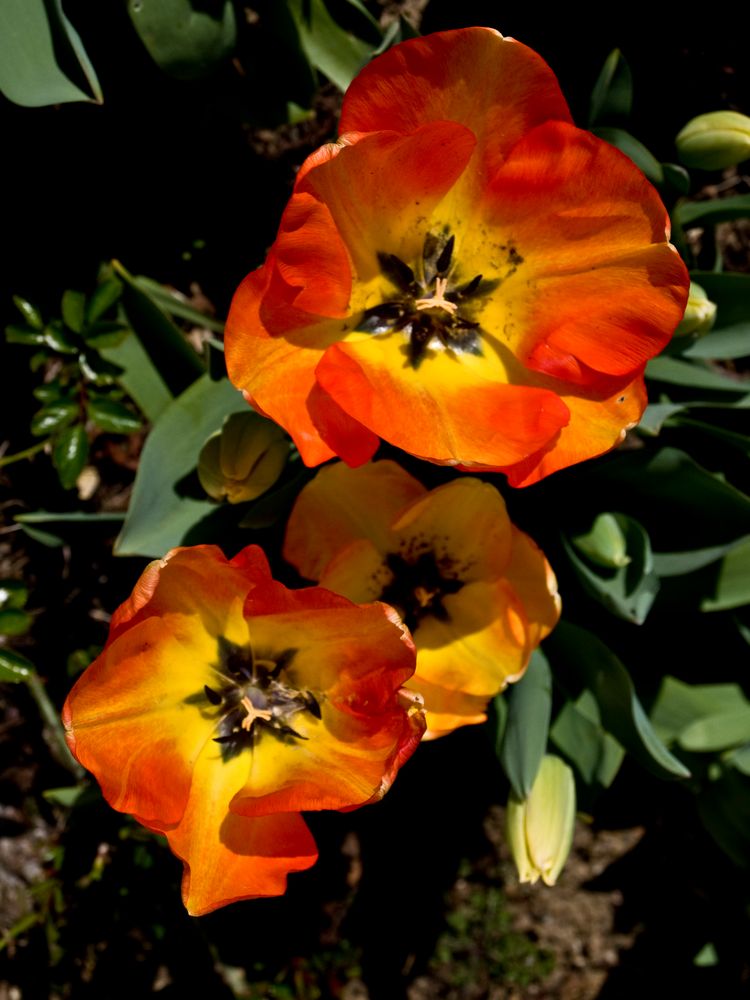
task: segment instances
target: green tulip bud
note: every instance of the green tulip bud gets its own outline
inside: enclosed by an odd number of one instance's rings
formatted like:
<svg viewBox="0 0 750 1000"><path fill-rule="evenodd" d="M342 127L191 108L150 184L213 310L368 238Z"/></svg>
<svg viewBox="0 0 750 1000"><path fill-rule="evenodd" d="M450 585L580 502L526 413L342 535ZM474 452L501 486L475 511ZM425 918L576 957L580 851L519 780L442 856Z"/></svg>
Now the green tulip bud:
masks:
<svg viewBox="0 0 750 1000"><path fill-rule="evenodd" d="M676 145L680 161L689 167L695 167L706 170L715 170L733 166L750 157L750 117L733 111L720 111L700 115L689 121L676 137Z"/></svg>
<svg viewBox="0 0 750 1000"><path fill-rule="evenodd" d="M254 499L269 489L278 480L288 458L289 446L283 431L277 425L249 410L232 414L225 419L222 429L211 436L202 447L198 463L198 475L202 486L212 498L235 504Z"/></svg>
<svg viewBox="0 0 750 1000"><path fill-rule="evenodd" d="M572 842L575 820L575 785L572 771L561 759L553 755L544 755L531 791L526 799L519 799L512 792L508 803L506 818L508 842L521 882L536 883L540 877L547 886L555 884L568 856Z"/></svg>
<svg viewBox="0 0 750 1000"><path fill-rule="evenodd" d="M680 337L689 335L700 336L710 331L715 322L717 307L708 297L704 289L698 284L691 281L686 309L682 320L675 330L673 336Z"/></svg>

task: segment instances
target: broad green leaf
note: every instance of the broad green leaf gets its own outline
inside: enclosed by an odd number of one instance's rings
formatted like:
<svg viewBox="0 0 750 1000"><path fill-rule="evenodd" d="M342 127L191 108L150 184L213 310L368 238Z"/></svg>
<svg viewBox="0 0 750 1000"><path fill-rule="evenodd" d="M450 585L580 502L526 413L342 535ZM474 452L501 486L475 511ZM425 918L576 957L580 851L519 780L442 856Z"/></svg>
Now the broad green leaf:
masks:
<svg viewBox="0 0 750 1000"><path fill-rule="evenodd" d="M690 176L687 170L682 165L667 162L663 162L662 166L665 182L672 186L677 193L683 195L688 193L691 185Z"/></svg>
<svg viewBox="0 0 750 1000"><path fill-rule="evenodd" d="M130 333L118 345L101 349L102 357L123 370L117 381L126 391L149 421L153 423L172 401L173 397L156 367L135 334Z"/></svg>
<svg viewBox="0 0 750 1000"><path fill-rule="evenodd" d="M750 538L747 538L727 553L721 563L713 595L704 599L701 603L701 611L719 611L743 606L750 603Z"/></svg>
<svg viewBox="0 0 750 1000"><path fill-rule="evenodd" d="M675 427L688 428L723 442L742 451L746 456L750 456L750 436L738 433L716 424L696 419L683 415L676 415L672 422Z"/></svg>
<svg viewBox="0 0 750 1000"><path fill-rule="evenodd" d="M632 105L632 76L628 64L619 49L615 49L608 56L593 89L590 103L589 128L601 121L609 121L627 118L630 114Z"/></svg>
<svg viewBox="0 0 750 1000"><path fill-rule="evenodd" d="M724 198L714 198L703 201L693 202L682 202L676 206L674 214L679 224L684 228L688 228L692 226L708 226L723 222L750 217L750 194L732 196Z"/></svg>
<svg viewBox="0 0 750 1000"><path fill-rule="evenodd" d="M705 716L694 721L680 732L678 742L683 749L693 752L714 752L739 746L750 741L750 703L738 703L732 710L721 714Z"/></svg>
<svg viewBox="0 0 750 1000"><path fill-rule="evenodd" d="M8 99L21 106L34 107L80 101L101 103L102 97L97 78L77 33L62 10L61 0L4 0L0 5L0 89ZM75 82L58 65L58 54L63 58L66 68L76 76Z"/></svg>
<svg viewBox="0 0 750 1000"><path fill-rule="evenodd" d="M61 309L62 317L67 327L78 335L82 332L85 320L86 300L85 295L81 292L68 289L64 293L62 297Z"/></svg>
<svg viewBox="0 0 750 1000"><path fill-rule="evenodd" d="M23 635L30 629L33 620L30 614L21 608L8 607L0 608L0 635L11 636L18 636Z"/></svg>
<svg viewBox="0 0 750 1000"><path fill-rule="evenodd" d="M741 772L742 774L750 776L750 742L732 751L724 759L732 766Z"/></svg>
<svg viewBox="0 0 750 1000"><path fill-rule="evenodd" d="M654 568L659 577L680 576L703 568L717 561L743 541L742 539L737 539L723 545L713 546L701 549L670 553L654 553Z"/></svg>
<svg viewBox="0 0 750 1000"><path fill-rule="evenodd" d="M99 350L106 348L118 346L130 332L129 327L117 321L99 321L84 330L84 338L87 347Z"/></svg>
<svg viewBox="0 0 750 1000"><path fill-rule="evenodd" d="M0 608L23 608L28 598L28 588L21 581L12 579L0 579Z"/></svg>
<svg viewBox="0 0 750 1000"><path fill-rule="evenodd" d="M750 356L750 322L741 322L720 328L715 328L689 345L682 353L682 357L706 359L728 360Z"/></svg>
<svg viewBox="0 0 750 1000"><path fill-rule="evenodd" d="M670 753L657 736L637 696L631 679L624 665L596 636L584 629L561 621L547 641L549 653L560 654L551 656L555 673L562 668L586 687L596 699L601 715L602 726L642 765L661 778L685 778L691 775L680 761Z"/></svg>
<svg viewBox="0 0 750 1000"><path fill-rule="evenodd" d="M660 163L642 143L624 129L602 126L591 129L595 135L614 146L627 155L652 183L661 184L664 179L663 169Z"/></svg>
<svg viewBox="0 0 750 1000"><path fill-rule="evenodd" d="M4 648L0 648L0 682L5 683L18 683L27 681L30 676L34 673L34 666L27 658L8 649Z"/></svg>
<svg viewBox="0 0 750 1000"><path fill-rule="evenodd" d="M119 262L113 260L113 267L124 284L121 301L130 325L171 393L179 394L205 372L204 364L181 332L155 303L138 286L132 277Z"/></svg>
<svg viewBox="0 0 750 1000"><path fill-rule="evenodd" d="M362 14L369 22L374 29L380 34L380 26L376 18L370 13L361 0L347 0L347 2Z"/></svg>
<svg viewBox="0 0 750 1000"><path fill-rule="evenodd" d="M38 309L32 303L18 295L14 295L13 300L14 304L30 327L39 331L43 330L44 324L42 317Z"/></svg>
<svg viewBox="0 0 750 1000"><path fill-rule="evenodd" d="M142 425L141 420L123 404L116 401L102 398L96 398L89 401L87 408L89 418L94 421L103 431L120 434L127 434L132 433L140 429Z"/></svg>
<svg viewBox="0 0 750 1000"><path fill-rule="evenodd" d="M668 403L648 404L640 421L637 426L637 429L648 436L658 436L667 420L672 416L680 412L686 407L682 403Z"/></svg>
<svg viewBox="0 0 750 1000"><path fill-rule="evenodd" d="M79 407L77 403L71 402L63 402L45 406L34 415L31 422L31 432L34 436L43 437L61 429L74 421L79 415Z"/></svg>
<svg viewBox="0 0 750 1000"><path fill-rule="evenodd" d="M647 364L646 373L647 378L687 387L729 392L746 393L750 390L750 380L743 380L723 375L698 363L687 362L676 358L658 357L653 359Z"/></svg>
<svg viewBox="0 0 750 1000"><path fill-rule="evenodd" d="M186 302L175 293L157 282L144 276L136 276L132 279L138 287L167 314L186 320L195 326L207 329L217 333L223 333L225 324L223 320L202 313Z"/></svg>
<svg viewBox="0 0 750 1000"><path fill-rule="evenodd" d="M130 18L140 38L152 59L163 71L179 79L196 79L207 75L232 54L236 44L237 28L232 0L128 0L127 7Z"/></svg>
<svg viewBox="0 0 750 1000"><path fill-rule="evenodd" d="M248 406L241 394L226 381L214 382L204 375L166 408L148 436L142 454L125 523L115 546L116 554L159 557L172 548L182 543L188 531L204 517L216 510L216 505L207 500L198 500L179 494L177 485L196 468L199 453L206 439L222 426L224 418L230 413L244 410Z"/></svg>
<svg viewBox="0 0 750 1000"><path fill-rule="evenodd" d="M576 573L586 591L615 615L636 624L643 624L659 589L659 581L654 571L650 542L647 533L637 521L622 514L613 514L614 518L621 531L623 546L622 557L625 561L616 566L593 565L580 558L565 539L563 540L566 551Z"/></svg>
<svg viewBox="0 0 750 1000"><path fill-rule="evenodd" d="M689 726L697 720L707 716L731 712L745 701L741 687L737 684L728 683L714 684L689 684L671 676L666 676L663 680L650 714L651 721L660 738L669 743L673 742Z"/></svg>
<svg viewBox="0 0 750 1000"><path fill-rule="evenodd" d="M66 787L44 789L42 792L43 797L48 801L67 808L71 808L82 796L89 788L85 785L78 785Z"/></svg>
<svg viewBox="0 0 750 1000"><path fill-rule="evenodd" d="M352 80L369 59L374 47L344 30L334 21L322 0L285 0L296 25L302 49L310 63L344 92Z"/></svg>
<svg viewBox="0 0 750 1000"><path fill-rule="evenodd" d="M550 730L550 738L556 746L575 766L584 782L590 786L598 785L604 788L609 787L619 771L625 752L621 745L603 729L598 705L590 692L586 690L574 701L567 701Z"/></svg>
<svg viewBox="0 0 750 1000"><path fill-rule="evenodd" d="M53 461L58 473L61 484L66 490L74 486L88 458L89 446L84 425L78 424L64 429L57 438L53 447Z"/></svg>
<svg viewBox="0 0 750 1000"><path fill-rule="evenodd" d="M26 535L34 541L51 548L57 548L64 545L64 539L59 536L28 525L22 525L23 530Z"/></svg>
<svg viewBox="0 0 750 1000"><path fill-rule="evenodd" d="M86 306L85 317L88 327L96 322L120 299L122 292L122 283L116 278L110 277L100 283L90 297Z"/></svg>
<svg viewBox="0 0 750 1000"><path fill-rule="evenodd" d="M506 695L508 706L508 717L499 753L500 761L516 795L522 799L529 794L546 749L551 711L552 689L552 678L548 662L541 650L537 649L532 655L529 665L521 680L515 683Z"/></svg>

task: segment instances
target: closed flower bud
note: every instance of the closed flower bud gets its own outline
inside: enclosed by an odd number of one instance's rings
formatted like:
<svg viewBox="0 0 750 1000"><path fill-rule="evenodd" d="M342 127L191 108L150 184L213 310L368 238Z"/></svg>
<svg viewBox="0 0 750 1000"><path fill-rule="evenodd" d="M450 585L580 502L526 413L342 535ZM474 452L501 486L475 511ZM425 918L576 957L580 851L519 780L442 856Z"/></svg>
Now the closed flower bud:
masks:
<svg viewBox="0 0 750 1000"><path fill-rule="evenodd" d="M547 886L555 884L568 856L572 842L575 819L575 786L572 771L560 758L547 754L542 761L531 791L526 799L519 799L512 792L507 807L507 839L521 882L536 883L540 877Z"/></svg>
<svg viewBox="0 0 750 1000"><path fill-rule="evenodd" d="M199 456L198 475L202 486L212 498L234 504L254 499L269 489L279 477L287 460L289 447L283 432L278 426L254 413L249 411L234 413L227 417L221 431L217 432L206 441Z"/></svg>
<svg viewBox="0 0 750 1000"><path fill-rule="evenodd" d="M698 284L691 281L688 300L684 316L682 320L676 329L673 336L680 337L691 335L700 336L710 331L715 321L717 307L708 297L704 289Z"/></svg>
<svg viewBox="0 0 750 1000"><path fill-rule="evenodd" d="M676 145L680 161L689 167L695 167L706 170L715 170L733 166L750 157L750 117L733 111L720 111L700 115L692 119L680 132L676 138Z"/></svg>

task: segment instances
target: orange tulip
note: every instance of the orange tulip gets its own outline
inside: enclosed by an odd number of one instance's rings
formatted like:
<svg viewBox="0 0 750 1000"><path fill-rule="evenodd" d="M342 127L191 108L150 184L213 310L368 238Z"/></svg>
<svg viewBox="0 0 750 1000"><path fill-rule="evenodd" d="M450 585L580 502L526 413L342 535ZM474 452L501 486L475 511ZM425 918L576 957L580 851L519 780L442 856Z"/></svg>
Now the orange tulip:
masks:
<svg viewBox="0 0 750 1000"><path fill-rule="evenodd" d="M502 498L494 487L468 476L429 491L392 461L385 460L352 469L340 462L325 468L302 491L289 519L284 555L303 575L356 601L383 600L395 606L412 632L417 650L417 671L407 685L424 697L429 739L464 725L485 721L487 702L508 683L521 678L533 650L555 625L561 612L555 577L542 552L529 537L511 524Z"/></svg>
<svg viewBox="0 0 750 1000"><path fill-rule="evenodd" d="M553 73L533 50L488 28L465 28L407 41L375 59L353 82L344 100L339 141L320 148L303 164L266 263L246 278L235 295L225 333L229 377L255 408L288 430L308 466L338 455L353 467L373 457L380 438L434 463L504 471L514 487L530 484L554 471L610 450L639 419L646 404L643 373L646 362L663 348L683 314L688 288L687 270L669 241L669 218L655 190L627 157L573 124Z"/></svg>
<svg viewBox="0 0 750 1000"><path fill-rule="evenodd" d="M190 913L196 916L238 899L283 894L288 873L311 867L318 855L312 837L300 814L301 810L350 809L381 797L422 736L425 721L414 700L399 691L414 669L414 649L409 637L393 610L379 603L362 607L318 587L294 592L272 580L263 551L251 545L229 562L214 545L177 549L147 567L129 599L114 614L106 647L69 694L63 715L69 745L76 758L95 775L108 802L151 829L165 834L172 850L184 862L183 899Z"/></svg>

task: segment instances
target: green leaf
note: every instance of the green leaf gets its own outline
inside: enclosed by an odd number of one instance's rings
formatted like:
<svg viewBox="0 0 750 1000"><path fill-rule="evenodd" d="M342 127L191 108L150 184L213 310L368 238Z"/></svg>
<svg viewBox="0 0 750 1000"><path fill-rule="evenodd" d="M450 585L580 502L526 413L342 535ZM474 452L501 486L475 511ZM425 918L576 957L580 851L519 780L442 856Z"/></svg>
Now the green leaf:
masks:
<svg viewBox="0 0 750 1000"><path fill-rule="evenodd" d="M654 553L654 568L659 577L681 576L703 568L719 560L736 546L741 543L742 539L736 539L725 544L701 549L670 553Z"/></svg>
<svg viewBox="0 0 750 1000"><path fill-rule="evenodd" d="M220 334L224 332L225 321L204 314L187 303L174 292L155 281L145 276L135 276L133 279L138 288L160 307L165 313L185 320L197 327L207 329Z"/></svg>
<svg viewBox="0 0 750 1000"><path fill-rule="evenodd" d="M521 679L513 685L506 696L508 704L508 716L499 753L500 761L516 795L523 799L529 794L546 749L551 711L552 693L552 678L548 662L543 652L538 648L532 655L526 671Z"/></svg>
<svg viewBox="0 0 750 1000"><path fill-rule="evenodd" d="M89 449L88 439L83 425L79 424L64 429L55 442L53 449L53 461L63 488L69 489L75 486L76 481L87 461Z"/></svg>
<svg viewBox="0 0 750 1000"><path fill-rule="evenodd" d="M671 403L659 403L647 405L646 409L638 425L638 430L643 433L649 436L658 436L667 420L672 416L684 410L687 404Z"/></svg>
<svg viewBox="0 0 750 1000"><path fill-rule="evenodd" d="M720 328L715 328L689 345L682 353L682 357L705 359L728 360L750 356L750 321Z"/></svg>
<svg viewBox="0 0 750 1000"><path fill-rule="evenodd" d="M117 346L101 349L102 357L118 366L122 371L118 381L149 421L153 423L172 401L173 397L157 369L135 334L129 333Z"/></svg>
<svg viewBox="0 0 750 1000"><path fill-rule="evenodd" d="M369 59L374 47L342 29L332 18L322 0L286 0L288 8L294 20L299 36L301 46L310 63L344 92L352 80Z"/></svg>
<svg viewBox="0 0 750 1000"><path fill-rule="evenodd" d="M143 44L156 64L166 73L179 79L196 79L206 76L231 55L236 44L237 28L231 0L128 0L127 8L131 20Z"/></svg>
<svg viewBox="0 0 750 1000"><path fill-rule="evenodd" d="M733 378L720 374L716 371L697 364L663 356L652 359L646 366L646 376L651 379L676 385L726 392L747 393L750 389L750 381Z"/></svg>
<svg viewBox="0 0 750 1000"><path fill-rule="evenodd" d="M0 608L23 608L28 598L28 588L21 581L10 579L2 579L0 582Z"/></svg>
<svg viewBox="0 0 750 1000"><path fill-rule="evenodd" d="M63 295L61 306L62 317L67 327L77 334L81 334L84 324L85 319L86 301L84 294L78 291L66 290Z"/></svg>
<svg viewBox="0 0 750 1000"><path fill-rule="evenodd" d="M651 711L651 721L660 738L669 743L674 742L686 728L690 727L695 721L711 715L718 715L732 711L745 701L741 687L737 684L728 683L716 684L688 684L672 676L665 676Z"/></svg>
<svg viewBox="0 0 750 1000"><path fill-rule="evenodd" d="M63 12L60 0L4 0L0 7L0 89L8 99L21 106L34 107L80 101L101 103L102 96L96 75L77 33ZM57 59L66 67L64 72Z"/></svg>
<svg viewBox="0 0 750 1000"><path fill-rule="evenodd" d="M90 398L87 408L88 416L93 421L104 431L119 434L127 434L132 433L140 429L142 425L141 420L124 405L116 401L103 398Z"/></svg>
<svg viewBox="0 0 750 1000"><path fill-rule="evenodd" d="M746 538L724 556L712 596L702 599L701 611L719 611L739 607L750 603L750 538Z"/></svg>
<svg viewBox="0 0 750 1000"><path fill-rule="evenodd" d="M747 868L750 863L750 781L741 773L731 768L721 774L719 778L708 783L698 798L699 813L704 824L719 845L732 860L741 868Z"/></svg>
<svg viewBox="0 0 750 1000"><path fill-rule="evenodd" d="M44 328L44 339L47 345L54 350L64 354L74 354L78 351L80 341L72 334L66 330L63 324L59 321L52 321Z"/></svg>
<svg viewBox="0 0 750 1000"><path fill-rule="evenodd" d="M84 337L86 346L98 350L105 348L118 346L130 332L129 327L116 321L99 321L84 330Z"/></svg>
<svg viewBox="0 0 750 1000"><path fill-rule="evenodd" d="M683 729L678 738L679 745L685 750L693 752L713 752L736 747L750 741L750 703L738 705L731 711L698 719Z"/></svg>
<svg viewBox="0 0 750 1000"><path fill-rule="evenodd" d="M85 317L87 326L94 324L121 298L123 284L116 277L110 277L99 284L89 299L86 306Z"/></svg>
<svg viewBox="0 0 750 1000"><path fill-rule="evenodd" d="M745 775L750 776L750 743L749 743L734 750L725 757L726 762L738 770Z"/></svg>
<svg viewBox="0 0 750 1000"><path fill-rule="evenodd" d="M14 295L13 300L14 304L30 327L38 331L44 330L44 323L41 314L37 308L30 302L20 296Z"/></svg>
<svg viewBox="0 0 750 1000"><path fill-rule="evenodd" d="M56 548L60 547L64 544L64 540L57 535L27 525L23 525L23 530L26 535L34 541L51 548Z"/></svg>
<svg viewBox="0 0 750 1000"><path fill-rule="evenodd" d="M662 778L685 778L691 775L680 761L670 753L655 733L637 696L631 679L624 665L596 636L584 629L561 621L548 640L548 650L558 652L566 671L591 691L598 705L603 728L608 732L643 766ZM553 662L556 674L560 668L555 655Z"/></svg>
<svg viewBox="0 0 750 1000"><path fill-rule="evenodd" d="M609 121L626 118L630 115L632 104L632 77L629 65L618 48L610 53L594 86L591 97L589 119L589 128L601 121Z"/></svg>
<svg viewBox="0 0 750 1000"><path fill-rule="evenodd" d="M729 221L750 217L750 194L746 194L720 198L714 198L697 202L679 202L674 211L674 215L678 223L684 228L688 228L692 226L707 226Z"/></svg>
<svg viewBox="0 0 750 1000"><path fill-rule="evenodd" d="M21 608L5 607L0 609L0 635L11 636L18 636L23 635L30 629L33 620L30 614Z"/></svg>
<svg viewBox="0 0 750 1000"><path fill-rule="evenodd" d="M662 166L665 182L672 186L677 193L683 195L688 193L691 185L690 176L687 170L682 165L665 162Z"/></svg>
<svg viewBox="0 0 750 1000"><path fill-rule="evenodd" d="M84 523L88 524L107 523L119 523L124 520L125 514L121 512L92 512L84 511L54 512L39 510L15 515L15 521L25 526L30 524L67 523Z"/></svg>
<svg viewBox="0 0 750 1000"><path fill-rule="evenodd" d="M616 616L637 624L642 624L648 615L659 588L659 581L655 572L648 534L638 522L624 514L610 514L620 529L623 543L622 558L628 560L616 566L590 565L579 558L565 538L563 542L569 558L585 590Z"/></svg>
<svg viewBox="0 0 750 1000"><path fill-rule="evenodd" d="M45 335L30 327L23 326L16 324L10 324L5 327L5 335L7 343L16 343L35 346L45 343Z"/></svg>
<svg viewBox="0 0 750 1000"><path fill-rule="evenodd" d="M619 771L625 752L621 745L602 726L598 706L591 692L585 691L574 701L567 701L550 730L550 738L556 746L574 765L585 783L590 786L609 787Z"/></svg>
<svg viewBox="0 0 750 1000"><path fill-rule="evenodd" d="M653 184L662 184L664 177L662 165L642 143L624 129L609 127L597 127L592 129L595 135L614 146L627 155Z"/></svg>
<svg viewBox="0 0 750 1000"><path fill-rule="evenodd" d="M72 808L87 790L89 786L83 785L44 789L42 792L43 797L48 801L66 808Z"/></svg>
<svg viewBox="0 0 750 1000"><path fill-rule="evenodd" d="M79 408L77 404L72 402L63 402L46 406L34 414L31 423L31 433L38 437L46 436L66 426L79 416Z"/></svg>
<svg viewBox="0 0 750 1000"><path fill-rule="evenodd" d="M113 260L113 266L124 283L122 303L130 325L171 393L179 394L205 372L204 364L181 332L149 297L140 290L132 277L119 262Z"/></svg>
<svg viewBox="0 0 750 1000"><path fill-rule="evenodd" d="M196 468L200 450L208 436L221 427L224 419L230 413L246 410L247 404L240 393L226 381L212 382L207 376L203 376L168 406L154 426L146 441L142 454L125 523L115 546L117 555L139 555L159 557L182 542L186 534L196 523L216 509L214 503L180 495L176 485Z"/></svg>
<svg viewBox="0 0 750 1000"><path fill-rule="evenodd" d="M30 676L34 673L34 666L27 658L8 649L0 648L0 682L5 683L18 683L27 681Z"/></svg>

